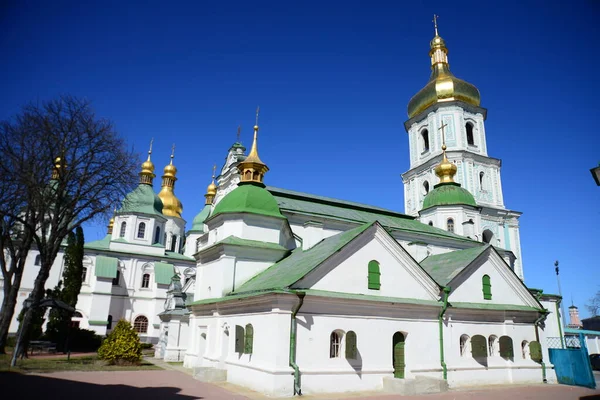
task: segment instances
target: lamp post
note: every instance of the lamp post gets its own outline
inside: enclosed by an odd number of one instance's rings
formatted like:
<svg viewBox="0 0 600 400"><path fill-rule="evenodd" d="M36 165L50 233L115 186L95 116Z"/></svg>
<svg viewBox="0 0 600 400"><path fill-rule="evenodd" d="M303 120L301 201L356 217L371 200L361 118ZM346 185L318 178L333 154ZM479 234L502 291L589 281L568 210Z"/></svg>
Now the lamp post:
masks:
<svg viewBox="0 0 600 400"><path fill-rule="evenodd" d="M561 305L560 309L561 313L562 324L563 330L565 327L565 317L564 306L562 298L562 294L559 275L559 262L557 259L554 264L557 278L558 289L559 295L561 298ZM561 331L561 342L564 340ZM559 328L561 326L560 322L559 324Z"/></svg>
<svg viewBox="0 0 600 400"><path fill-rule="evenodd" d="M591 169L590 170L590 171L597 185L600 186L600 165L596 167Z"/></svg>

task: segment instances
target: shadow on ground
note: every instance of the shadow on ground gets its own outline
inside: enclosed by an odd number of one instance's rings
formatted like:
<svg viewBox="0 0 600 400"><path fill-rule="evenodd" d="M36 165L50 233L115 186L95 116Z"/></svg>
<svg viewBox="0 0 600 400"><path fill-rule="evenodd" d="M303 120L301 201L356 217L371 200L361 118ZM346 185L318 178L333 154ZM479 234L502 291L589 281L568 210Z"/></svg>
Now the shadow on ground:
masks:
<svg viewBox="0 0 600 400"><path fill-rule="evenodd" d="M152 387L142 388L124 385L101 385L42 376L22 374L13 372L0 372L0 389L2 387L3 399L41 399L48 398L90 400L142 399L147 400L183 400L202 399L202 397L195 397L179 394L181 388L171 387Z"/></svg>

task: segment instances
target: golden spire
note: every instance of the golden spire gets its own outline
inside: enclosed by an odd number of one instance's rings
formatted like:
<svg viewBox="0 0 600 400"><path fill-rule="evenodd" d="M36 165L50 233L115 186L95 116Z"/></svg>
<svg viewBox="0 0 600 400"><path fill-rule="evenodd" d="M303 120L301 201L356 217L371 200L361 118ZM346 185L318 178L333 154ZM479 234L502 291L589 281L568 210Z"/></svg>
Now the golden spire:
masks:
<svg viewBox="0 0 600 400"><path fill-rule="evenodd" d="M142 169L139 174L140 178L140 184L146 184L152 186L154 177L155 177L154 171L155 167L151 160L152 147L153 143L153 139L151 139L148 153L148 157L146 161L142 165Z"/></svg>
<svg viewBox="0 0 600 400"><path fill-rule="evenodd" d="M440 178L440 183L455 183L453 178L457 171L456 165L452 163L447 159L446 152L445 135L444 128L449 126L442 121L442 126L438 129L442 131L442 150L443 154L442 161L435 167L435 171L436 175Z"/></svg>
<svg viewBox="0 0 600 400"><path fill-rule="evenodd" d="M205 195L206 200L205 204L207 205L211 205L213 203L215 195L216 195L217 187L214 180L215 179L216 165L213 165L212 182L208 185L206 194Z"/></svg>
<svg viewBox="0 0 600 400"><path fill-rule="evenodd" d="M259 128L258 123L259 111L259 107L257 107L256 114L256 122L254 128L254 135L253 142L250 153L245 160L237 165L241 175L241 183L252 182L264 185L263 182L264 174L270 169L260 160L257 149L257 136Z"/></svg>
<svg viewBox="0 0 600 400"><path fill-rule="evenodd" d="M174 153L175 149L175 144L173 144L170 158L170 162L164 169L164 173L162 177L162 181L161 190L158 195L163 204L163 215L181 218L181 214L183 210L182 203L174 194L174 185L175 185L177 169L173 164Z"/></svg>
<svg viewBox="0 0 600 400"><path fill-rule="evenodd" d="M62 172L63 173L64 171L65 166L66 168L66 164L63 158L59 156L55 158L52 173L51 179L54 180L58 180Z"/></svg>
<svg viewBox="0 0 600 400"><path fill-rule="evenodd" d="M239 125L237 129L237 138L236 142L239 143L240 143L241 129L241 125Z"/></svg>
<svg viewBox="0 0 600 400"><path fill-rule="evenodd" d="M440 17L434 14L434 19L433 17L435 35L430 44L430 50L429 54L431 58L432 68L437 64L445 64L446 68L448 65L448 56L447 58L448 49L446 48L445 41L439 36L437 20Z"/></svg>
<svg viewBox="0 0 600 400"><path fill-rule="evenodd" d="M438 33L437 18L439 17L435 14L434 13L433 20L434 24L435 36L439 36Z"/></svg>

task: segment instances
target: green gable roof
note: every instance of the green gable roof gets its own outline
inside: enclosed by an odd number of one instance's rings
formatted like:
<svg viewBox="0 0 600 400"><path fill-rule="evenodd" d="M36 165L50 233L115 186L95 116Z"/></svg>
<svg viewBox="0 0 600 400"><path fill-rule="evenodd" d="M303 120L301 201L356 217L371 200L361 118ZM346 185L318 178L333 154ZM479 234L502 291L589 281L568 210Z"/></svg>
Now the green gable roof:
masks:
<svg viewBox="0 0 600 400"><path fill-rule="evenodd" d="M293 191L271 187L266 187L275 198L282 212L288 212L359 224L370 223L377 221L385 228L389 230L396 230L415 233L431 237L446 238L464 242L475 242L471 239L416 221L413 217L394 211L372 206Z"/></svg>
<svg viewBox="0 0 600 400"><path fill-rule="evenodd" d="M465 268L469 265L481 254L491 246L487 245L484 245L467 249L454 251L436 255L431 255L420 262L421 267L441 286L445 286Z"/></svg>
<svg viewBox="0 0 600 400"><path fill-rule="evenodd" d="M209 217L211 209L211 205L207 204L209 205L205 205L203 209L194 217L192 224L192 226L189 232L196 232L203 233L204 231L204 221Z"/></svg>
<svg viewBox="0 0 600 400"><path fill-rule="evenodd" d="M168 263L156 262L154 266L155 279L157 284L170 284L172 279L175 274L175 271L173 265Z"/></svg>
<svg viewBox="0 0 600 400"><path fill-rule="evenodd" d="M277 289L288 288L302 278L335 253L340 250L346 245L375 223L369 223L325 239L311 248L305 251L300 247L296 249L288 256L254 277L237 289L235 293L258 291L262 291L272 289Z"/></svg>
<svg viewBox="0 0 600 400"><path fill-rule="evenodd" d="M111 239L111 235L107 234L103 239L86 243L84 244L84 248L86 249L99 250L108 250L109 248L110 243Z"/></svg>
<svg viewBox="0 0 600 400"><path fill-rule="evenodd" d="M123 201L122 206L118 211L119 214L128 213L141 213L149 215L157 215L162 216L163 205L161 200L156 194L151 186L147 184L139 184L138 187L128 194Z"/></svg>
<svg viewBox="0 0 600 400"><path fill-rule="evenodd" d="M116 278L117 274L118 259L117 258L101 256L97 256L96 259L95 276L102 278Z"/></svg>
<svg viewBox="0 0 600 400"><path fill-rule="evenodd" d="M457 183L443 183L435 186L434 190L430 191L425 197L423 203L422 210L436 206L449 205L466 205L474 207L477 206L473 195L467 190L463 188Z"/></svg>
<svg viewBox="0 0 600 400"><path fill-rule="evenodd" d="M279 209L277 202L271 193L267 190L261 187L251 184L244 184L239 186L223 198L214 208L211 218L221 214L230 213L248 213L279 218L284 218Z"/></svg>
<svg viewBox="0 0 600 400"><path fill-rule="evenodd" d="M223 245L240 246L247 247L251 247L259 249L275 250L284 251L288 251L288 249L276 243L267 242L254 240L244 239L233 236L228 236L228 237L202 250L204 252L209 249Z"/></svg>

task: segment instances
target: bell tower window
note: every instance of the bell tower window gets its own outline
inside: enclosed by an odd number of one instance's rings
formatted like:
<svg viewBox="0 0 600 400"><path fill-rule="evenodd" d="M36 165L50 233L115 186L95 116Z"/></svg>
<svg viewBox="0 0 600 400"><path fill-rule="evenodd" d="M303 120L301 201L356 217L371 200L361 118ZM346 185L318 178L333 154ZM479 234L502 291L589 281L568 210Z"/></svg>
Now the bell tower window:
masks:
<svg viewBox="0 0 600 400"><path fill-rule="evenodd" d="M424 153L428 152L430 147L429 144L429 134L427 129L425 129L421 132L422 144L423 144L422 148L423 148L422 152Z"/></svg>
<svg viewBox="0 0 600 400"><path fill-rule="evenodd" d="M465 126L467 139L467 143L469 146L473 146L475 145L474 138L474 131L473 133L474 128L473 124L471 122L467 122Z"/></svg>
<svg viewBox="0 0 600 400"><path fill-rule="evenodd" d="M447 221L447 231L452 232L454 232L454 220L451 218L450 217Z"/></svg>

